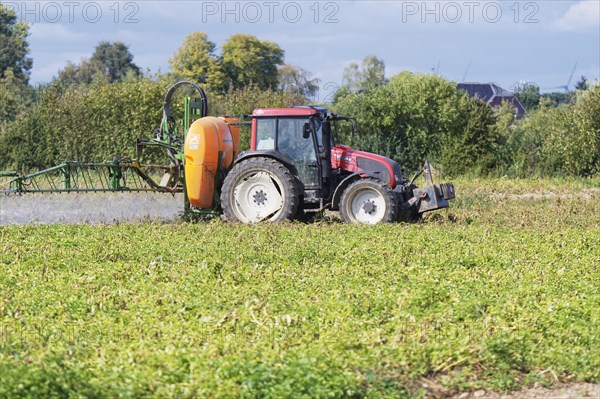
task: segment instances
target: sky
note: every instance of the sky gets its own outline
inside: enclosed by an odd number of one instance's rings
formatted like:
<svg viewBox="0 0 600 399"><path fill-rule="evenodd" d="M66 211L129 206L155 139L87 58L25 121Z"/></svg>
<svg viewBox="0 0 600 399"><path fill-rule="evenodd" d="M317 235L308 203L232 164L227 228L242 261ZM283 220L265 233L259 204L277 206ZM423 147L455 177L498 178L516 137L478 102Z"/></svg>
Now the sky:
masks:
<svg viewBox="0 0 600 399"><path fill-rule="evenodd" d="M45 1L1 0L3 4L14 9L20 19L31 23L29 42L34 65L31 75L31 83L49 82L68 61L77 62L93 53L94 47L101 41L121 41L128 45L137 65L151 73L169 71L169 60L188 34L195 31L205 31L218 48L234 33L248 33L277 43L285 50L285 62L300 66L321 80L318 101L327 101L342 81L344 67L371 54L384 60L388 77L405 70L424 73L437 73L450 80L458 82L495 82L508 90L523 82L537 83L543 91L566 85L572 72L571 88L582 74L591 80L600 79L600 0L498 1L359 1L278 1L274 0L256 1L79 1L69 0Z"/></svg>

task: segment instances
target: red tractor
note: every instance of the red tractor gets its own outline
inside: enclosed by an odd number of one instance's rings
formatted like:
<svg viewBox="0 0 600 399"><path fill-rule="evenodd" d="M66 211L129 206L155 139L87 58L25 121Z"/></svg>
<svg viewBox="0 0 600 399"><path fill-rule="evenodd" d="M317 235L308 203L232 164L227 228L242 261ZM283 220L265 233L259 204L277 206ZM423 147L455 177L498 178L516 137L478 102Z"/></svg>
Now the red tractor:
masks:
<svg viewBox="0 0 600 399"><path fill-rule="evenodd" d="M299 106L291 108L260 108L253 111L250 150L237 154L239 132L234 130L235 120L209 117L202 118L193 123L187 135L185 149L185 179L189 201L193 209L204 209L219 205L228 220L252 223L263 221L277 222L296 218L300 215L327 210L339 210L342 220L346 222L373 224L417 217L424 212L447 207L455 195L452 183L433 184L430 167L427 162L420 173L425 171L426 187L417 188L412 180L405 179L397 162L380 155L355 150L334 141L339 124L349 122L350 118L340 117L322 107ZM220 197L220 205L212 199ZM207 162L207 156L214 158Z"/></svg>

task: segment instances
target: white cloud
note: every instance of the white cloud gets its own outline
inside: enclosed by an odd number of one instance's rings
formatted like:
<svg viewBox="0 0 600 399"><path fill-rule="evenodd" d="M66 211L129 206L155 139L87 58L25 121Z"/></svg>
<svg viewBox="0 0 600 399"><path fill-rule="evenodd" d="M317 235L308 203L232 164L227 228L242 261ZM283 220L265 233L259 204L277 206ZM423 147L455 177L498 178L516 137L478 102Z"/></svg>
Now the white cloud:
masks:
<svg viewBox="0 0 600 399"><path fill-rule="evenodd" d="M33 70L30 79L31 83L42 83L51 81L53 77L57 75L58 71L65 67L68 61L71 61L77 63L81 61L84 57L89 57L89 54L78 52L44 52L38 54L34 61L35 68Z"/></svg>
<svg viewBox="0 0 600 399"><path fill-rule="evenodd" d="M54 42L58 41L65 42L63 41L74 42L83 41L88 39L89 35L85 33L73 31L62 24L52 23L36 23L38 24L33 24L30 30L32 38L36 41L50 41Z"/></svg>
<svg viewBox="0 0 600 399"><path fill-rule="evenodd" d="M587 29L600 27L600 2L596 0L583 0L571 6L564 15L558 22L558 28L565 30L587 30Z"/></svg>

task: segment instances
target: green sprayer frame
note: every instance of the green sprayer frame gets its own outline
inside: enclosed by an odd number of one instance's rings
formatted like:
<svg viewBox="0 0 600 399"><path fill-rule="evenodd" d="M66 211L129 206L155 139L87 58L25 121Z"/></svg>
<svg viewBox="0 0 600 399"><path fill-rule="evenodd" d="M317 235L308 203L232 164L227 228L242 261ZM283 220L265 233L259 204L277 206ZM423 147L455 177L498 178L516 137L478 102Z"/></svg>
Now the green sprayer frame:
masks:
<svg viewBox="0 0 600 399"><path fill-rule="evenodd" d="M59 165L40 171L28 174L21 174L17 172L0 172L0 177L12 177L12 179L0 183L0 193L8 194L41 193L101 192L163 192L170 193L181 192L184 188L180 185L169 185L164 177L165 186L158 183L145 171L149 168L165 171L164 175L171 179L177 171L176 165L141 165L136 162L82 163L68 161Z"/></svg>
<svg viewBox="0 0 600 399"><path fill-rule="evenodd" d="M103 163L82 163L74 161L66 161L59 165L39 171L27 174L13 171L0 173L0 194L51 193L102 192L134 192L185 193L184 165L185 161L183 150L186 134L193 121L208 114L207 98L203 90L195 83L184 81L175 84L166 93L163 105L163 116L160 128L156 130L154 138L139 138L136 143L137 159L141 159L142 150L146 147L160 147L165 150L169 159L169 165L142 164L135 160L121 159ZM176 122L171 114L171 103L175 91L182 86L191 86L199 94L199 98L184 97L184 116ZM189 203L185 197L185 211L189 210Z"/></svg>

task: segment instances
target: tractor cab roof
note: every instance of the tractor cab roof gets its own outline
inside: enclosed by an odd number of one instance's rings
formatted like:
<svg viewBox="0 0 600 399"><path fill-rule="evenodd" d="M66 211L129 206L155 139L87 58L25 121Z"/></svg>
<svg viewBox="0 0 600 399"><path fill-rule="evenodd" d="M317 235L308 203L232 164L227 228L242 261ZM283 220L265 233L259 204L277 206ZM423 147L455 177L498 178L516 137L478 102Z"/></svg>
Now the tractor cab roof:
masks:
<svg viewBox="0 0 600 399"><path fill-rule="evenodd" d="M323 107L309 106L296 106L289 108L259 108L254 110L251 117L283 117L290 116L288 117L299 116L308 116L317 115L324 119L333 116L333 113L327 109Z"/></svg>

